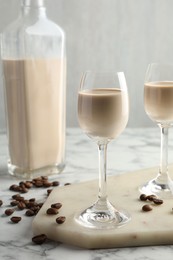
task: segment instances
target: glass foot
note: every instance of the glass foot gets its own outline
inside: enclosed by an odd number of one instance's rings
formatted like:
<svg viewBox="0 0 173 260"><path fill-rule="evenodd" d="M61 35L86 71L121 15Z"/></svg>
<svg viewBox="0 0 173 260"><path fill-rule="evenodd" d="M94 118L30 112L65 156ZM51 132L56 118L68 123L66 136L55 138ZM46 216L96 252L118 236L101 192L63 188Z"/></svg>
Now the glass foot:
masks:
<svg viewBox="0 0 173 260"><path fill-rule="evenodd" d="M124 210L119 210L115 209L108 201L106 209L101 209L100 206L98 207L97 203L88 208L81 213L76 216L75 215L75 219L79 224L88 228L101 229L112 229L123 225L127 223L131 218L129 214L129 213Z"/></svg>
<svg viewBox="0 0 173 260"><path fill-rule="evenodd" d="M157 182L157 179L152 179L154 180L151 180L139 188L139 191L147 195L155 194L156 195L160 198L173 198L173 183L170 179L169 182L165 184L160 184L162 183Z"/></svg>

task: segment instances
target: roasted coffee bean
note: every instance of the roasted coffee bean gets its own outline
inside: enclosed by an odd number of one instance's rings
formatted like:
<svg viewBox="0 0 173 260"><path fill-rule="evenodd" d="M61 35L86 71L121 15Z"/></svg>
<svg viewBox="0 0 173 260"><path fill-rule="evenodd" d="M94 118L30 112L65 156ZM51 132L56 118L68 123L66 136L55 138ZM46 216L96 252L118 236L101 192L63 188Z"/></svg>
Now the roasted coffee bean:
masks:
<svg viewBox="0 0 173 260"><path fill-rule="evenodd" d="M28 200L24 200L25 205L28 210L31 206L30 207L30 202Z"/></svg>
<svg viewBox="0 0 173 260"><path fill-rule="evenodd" d="M54 208L48 208L46 212L48 215L54 215L58 214L58 209Z"/></svg>
<svg viewBox="0 0 173 260"><path fill-rule="evenodd" d="M154 198L153 201L156 205L160 205L163 204L163 200L162 199Z"/></svg>
<svg viewBox="0 0 173 260"><path fill-rule="evenodd" d="M25 187L23 187L21 191L21 193L27 193L28 191L29 190Z"/></svg>
<svg viewBox="0 0 173 260"><path fill-rule="evenodd" d="M140 195L140 200L142 201L146 201L147 199L147 195L143 194Z"/></svg>
<svg viewBox="0 0 173 260"><path fill-rule="evenodd" d="M152 206L147 204L143 206L142 209L143 211L147 212L152 210Z"/></svg>
<svg viewBox="0 0 173 260"><path fill-rule="evenodd" d="M21 187L25 187L25 183L26 182L22 181L20 182L19 183L20 188Z"/></svg>
<svg viewBox="0 0 173 260"><path fill-rule="evenodd" d="M158 197L155 195L148 195L147 198L147 200L152 201L154 201L152 200Z"/></svg>
<svg viewBox="0 0 173 260"><path fill-rule="evenodd" d="M32 210L35 214L36 215L40 209L40 207L36 206L32 207L29 209Z"/></svg>
<svg viewBox="0 0 173 260"><path fill-rule="evenodd" d="M19 201L15 201L17 200L13 201L9 204L12 206L17 206L19 203Z"/></svg>
<svg viewBox="0 0 173 260"><path fill-rule="evenodd" d="M39 180L41 181L37 181L33 184L37 187L43 187L43 181Z"/></svg>
<svg viewBox="0 0 173 260"><path fill-rule="evenodd" d="M20 201L17 206L18 208L18 209L22 210L26 208L26 206L24 202Z"/></svg>
<svg viewBox="0 0 173 260"><path fill-rule="evenodd" d="M48 177L46 176L41 176L42 180L48 180Z"/></svg>
<svg viewBox="0 0 173 260"><path fill-rule="evenodd" d="M25 198L21 196L18 196L18 198L17 196L15 200L21 202L19 201L24 201Z"/></svg>
<svg viewBox="0 0 173 260"><path fill-rule="evenodd" d="M23 189L26 188L24 184L20 184L22 185L18 185Z"/></svg>
<svg viewBox="0 0 173 260"><path fill-rule="evenodd" d="M52 186L59 186L60 185L59 181L53 181L52 184Z"/></svg>
<svg viewBox="0 0 173 260"><path fill-rule="evenodd" d="M61 203L55 203L51 205L51 209L52 208L60 209L62 206L62 204Z"/></svg>
<svg viewBox="0 0 173 260"><path fill-rule="evenodd" d="M23 191L22 190L22 187L18 186L17 186L14 191L19 192Z"/></svg>
<svg viewBox="0 0 173 260"><path fill-rule="evenodd" d="M30 209L34 211L34 212L39 210L40 208L38 205L36 206L34 206L30 208Z"/></svg>
<svg viewBox="0 0 173 260"><path fill-rule="evenodd" d="M20 194L16 194L12 196L13 197L11 198L16 200L16 198L20 197Z"/></svg>
<svg viewBox="0 0 173 260"><path fill-rule="evenodd" d="M33 187L33 184L32 183L27 181L26 183L25 181L25 186L28 190L29 189Z"/></svg>
<svg viewBox="0 0 173 260"><path fill-rule="evenodd" d="M21 193L27 193L28 191L28 189L24 187L21 189Z"/></svg>
<svg viewBox="0 0 173 260"><path fill-rule="evenodd" d="M43 181L43 186L46 187L51 187L52 185L52 183L46 180L47 181Z"/></svg>
<svg viewBox="0 0 173 260"><path fill-rule="evenodd" d="M31 181L42 181L42 177L40 176L40 177L35 178Z"/></svg>
<svg viewBox="0 0 173 260"><path fill-rule="evenodd" d="M29 202L35 202L37 200L35 198L31 198L30 200L29 198Z"/></svg>
<svg viewBox="0 0 173 260"><path fill-rule="evenodd" d="M71 184L71 183L65 183L64 186L72 185Z"/></svg>
<svg viewBox="0 0 173 260"><path fill-rule="evenodd" d="M39 208L36 212L35 210L35 215L37 215L37 213L38 213L40 209Z"/></svg>
<svg viewBox="0 0 173 260"><path fill-rule="evenodd" d="M1 199L0 202L0 208L3 204L3 201Z"/></svg>
<svg viewBox="0 0 173 260"><path fill-rule="evenodd" d="M32 238L32 242L36 243L34 244L39 244L40 245L44 243L47 239L47 236L44 234L39 235L35 236Z"/></svg>
<svg viewBox="0 0 173 260"><path fill-rule="evenodd" d="M54 189L48 189L47 191L47 195L49 195L52 191Z"/></svg>
<svg viewBox="0 0 173 260"><path fill-rule="evenodd" d="M38 206L41 208L42 207L44 203L38 203Z"/></svg>
<svg viewBox="0 0 173 260"><path fill-rule="evenodd" d="M17 216L13 216L12 218L11 216L11 220L13 223L17 223L20 222L22 218Z"/></svg>
<svg viewBox="0 0 173 260"><path fill-rule="evenodd" d="M56 223L59 224L63 224L65 222L66 218L65 216L61 216L57 218L56 219Z"/></svg>
<svg viewBox="0 0 173 260"><path fill-rule="evenodd" d="M34 216L35 214L35 212L33 210L29 209L25 212L26 217L27 216Z"/></svg>
<svg viewBox="0 0 173 260"><path fill-rule="evenodd" d="M29 200L25 200L27 199L23 200L23 201L25 204L26 206L29 202Z"/></svg>
<svg viewBox="0 0 173 260"><path fill-rule="evenodd" d="M14 184L12 185L11 185L9 189L13 191L16 191L19 186L15 184Z"/></svg>
<svg viewBox="0 0 173 260"><path fill-rule="evenodd" d="M6 209L4 213L5 213L5 215L9 216L13 214L14 213L14 209Z"/></svg>
<svg viewBox="0 0 173 260"><path fill-rule="evenodd" d="M30 202L26 203L26 207L29 208L36 206L37 206L37 202L33 201L34 202L30 201L32 202L28 201Z"/></svg>

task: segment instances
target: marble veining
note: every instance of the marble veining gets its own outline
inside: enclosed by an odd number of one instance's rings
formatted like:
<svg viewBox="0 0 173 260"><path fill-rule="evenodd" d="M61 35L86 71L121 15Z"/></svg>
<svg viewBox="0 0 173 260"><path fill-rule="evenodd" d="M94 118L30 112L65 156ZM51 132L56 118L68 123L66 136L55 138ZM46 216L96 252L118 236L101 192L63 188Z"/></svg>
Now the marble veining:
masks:
<svg viewBox="0 0 173 260"><path fill-rule="evenodd" d="M8 157L7 148L7 143L5 135L1 133L0 138L0 198L4 203L0 209L0 260L28 260L32 259L40 260L44 259L49 260L59 259L64 260L72 259L79 260L107 260L119 259L124 260L129 259L139 260L172 259L173 249L173 245L166 246L142 247L122 248L94 250L89 250L77 248L71 246L50 241L40 246L33 244L31 240L32 236L32 232L31 228L32 218L26 217L23 211L16 213L22 216L22 221L17 224L11 224L8 217L4 215L4 211L10 203L10 198L13 193L8 189L11 184L20 182L19 180L12 177L7 174L7 169L6 162ZM153 128L127 128L117 140L109 144L108 149L108 174L113 175L140 169L159 165L160 149L159 151L160 141L160 136L159 129L155 127ZM79 128L69 128L67 131L66 166L63 173L56 178L63 185L67 182L75 183L98 178L97 147ZM46 200L46 190L42 189L33 189L24 196L27 198L35 197L39 198L40 202ZM170 128L169 141L169 163L173 163L173 130Z"/></svg>

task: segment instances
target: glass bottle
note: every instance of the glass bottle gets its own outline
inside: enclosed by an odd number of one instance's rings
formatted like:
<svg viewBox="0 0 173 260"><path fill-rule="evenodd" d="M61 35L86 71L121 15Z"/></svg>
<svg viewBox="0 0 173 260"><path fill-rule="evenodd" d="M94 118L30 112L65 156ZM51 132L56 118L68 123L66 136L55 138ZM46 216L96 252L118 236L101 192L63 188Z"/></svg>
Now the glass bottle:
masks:
<svg viewBox="0 0 173 260"><path fill-rule="evenodd" d="M44 0L21 0L21 9L19 17L10 25L5 29L1 36L1 54L3 70L5 102L6 108L7 130L9 154L8 170L10 174L28 179L39 176L55 175L63 170L65 165L64 161L65 147L65 127L66 85L66 65L65 36L63 30L53 22L47 18Z"/></svg>

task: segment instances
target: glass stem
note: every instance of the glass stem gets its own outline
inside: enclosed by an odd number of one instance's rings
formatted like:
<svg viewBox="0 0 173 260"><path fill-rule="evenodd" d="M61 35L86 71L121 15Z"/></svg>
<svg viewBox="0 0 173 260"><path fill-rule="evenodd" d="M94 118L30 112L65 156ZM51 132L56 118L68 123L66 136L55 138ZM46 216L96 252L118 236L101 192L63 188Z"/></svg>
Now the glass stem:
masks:
<svg viewBox="0 0 173 260"><path fill-rule="evenodd" d="M159 126L161 130L161 144L160 159L160 163L159 174L157 180L162 184L163 184L167 183L168 177L168 132L169 126L167 126L159 125Z"/></svg>
<svg viewBox="0 0 173 260"><path fill-rule="evenodd" d="M107 188L106 177L107 159L107 143L99 144L98 143L99 159L99 187L98 202L105 204L107 200Z"/></svg>

